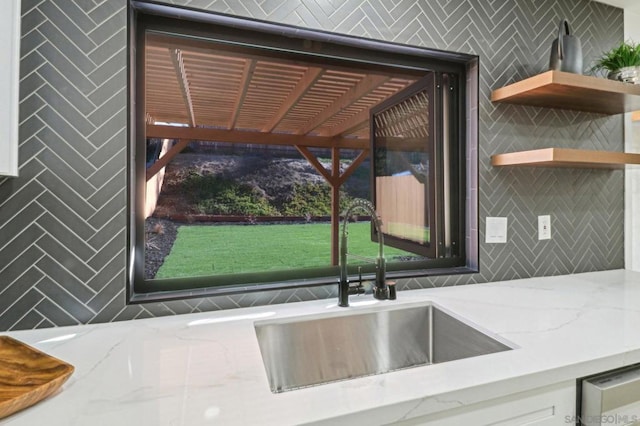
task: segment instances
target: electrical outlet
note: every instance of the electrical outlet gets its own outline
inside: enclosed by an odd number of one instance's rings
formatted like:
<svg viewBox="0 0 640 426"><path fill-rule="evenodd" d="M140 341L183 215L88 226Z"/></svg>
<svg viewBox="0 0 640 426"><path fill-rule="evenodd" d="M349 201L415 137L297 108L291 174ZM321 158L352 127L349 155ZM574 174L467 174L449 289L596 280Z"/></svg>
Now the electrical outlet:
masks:
<svg viewBox="0 0 640 426"><path fill-rule="evenodd" d="M546 240L551 239L551 232L550 215L544 215L542 216L538 216L538 240Z"/></svg>

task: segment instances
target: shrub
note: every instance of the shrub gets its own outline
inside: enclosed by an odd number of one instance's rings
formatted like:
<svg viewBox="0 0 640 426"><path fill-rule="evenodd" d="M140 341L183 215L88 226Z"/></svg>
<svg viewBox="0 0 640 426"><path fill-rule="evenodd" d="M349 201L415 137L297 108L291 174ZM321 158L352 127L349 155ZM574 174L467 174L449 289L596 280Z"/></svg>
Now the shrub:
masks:
<svg viewBox="0 0 640 426"><path fill-rule="evenodd" d="M201 175L191 170L185 181L184 188L190 195L197 210L203 214L224 215L261 216L270 216L279 215L279 213L260 192L249 185L236 182L217 175Z"/></svg>
<svg viewBox="0 0 640 426"><path fill-rule="evenodd" d="M288 216L327 216L331 214L331 190L330 186L326 184L310 183L295 183L288 199L282 207L282 214ZM343 211L349 204L351 199L341 190L340 205L340 211Z"/></svg>
<svg viewBox="0 0 640 426"><path fill-rule="evenodd" d="M331 212L331 187L325 183L316 183L310 182L294 183L288 193L284 194L280 201L276 200L277 206L259 190L252 186L220 175L203 175L194 170L189 170L184 180L183 189L189 196L194 207L199 213L217 215L231 215L252 217L263 216L300 216L308 218L315 216L329 216ZM344 211L348 206L353 198L341 190L340 212Z"/></svg>

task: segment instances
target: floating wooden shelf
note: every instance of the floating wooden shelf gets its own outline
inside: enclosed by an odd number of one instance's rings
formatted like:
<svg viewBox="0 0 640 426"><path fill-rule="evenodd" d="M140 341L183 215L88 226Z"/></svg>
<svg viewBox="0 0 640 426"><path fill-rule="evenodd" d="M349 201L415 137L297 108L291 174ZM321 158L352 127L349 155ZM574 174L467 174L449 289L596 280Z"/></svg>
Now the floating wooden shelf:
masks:
<svg viewBox="0 0 640 426"><path fill-rule="evenodd" d="M494 90L490 99L494 102L499 102L575 110L612 115L636 110L640 110L640 85L629 84L603 78L599 78L557 71L548 71L501 88Z"/></svg>
<svg viewBox="0 0 640 426"><path fill-rule="evenodd" d="M623 168L627 164L640 164L640 154L602 151L572 149L550 148L493 155L491 158L492 165L497 167L502 166L554 167L577 168L608 168L612 169Z"/></svg>

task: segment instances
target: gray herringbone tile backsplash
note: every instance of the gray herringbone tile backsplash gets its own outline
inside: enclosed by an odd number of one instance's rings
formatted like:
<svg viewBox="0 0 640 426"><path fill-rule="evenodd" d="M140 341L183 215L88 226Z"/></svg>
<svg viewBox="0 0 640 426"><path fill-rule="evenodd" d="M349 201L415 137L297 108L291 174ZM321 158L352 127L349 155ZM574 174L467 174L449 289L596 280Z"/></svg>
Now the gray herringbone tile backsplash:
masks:
<svg viewBox="0 0 640 426"><path fill-rule="evenodd" d="M127 306L125 302L127 69L126 64L126 0L23 0L20 102L20 178L0 180L0 330L33 328L109 321L329 297L336 295L333 287L268 292L156 304ZM623 39L623 11L586 0L301 0L174 0L179 5L372 38L478 54L480 58L480 92L479 96L480 228L488 215L509 217L509 243L502 245L480 245L480 274L404 281L401 288L411 288L460 284L623 267L623 171L519 169L491 169L488 159L492 153L551 146L619 150L623 148L623 118L549 109L491 104L490 90L544 70L559 19L566 17L582 41L586 64L604 50ZM537 242L536 216L540 214L552 214L553 240Z"/></svg>

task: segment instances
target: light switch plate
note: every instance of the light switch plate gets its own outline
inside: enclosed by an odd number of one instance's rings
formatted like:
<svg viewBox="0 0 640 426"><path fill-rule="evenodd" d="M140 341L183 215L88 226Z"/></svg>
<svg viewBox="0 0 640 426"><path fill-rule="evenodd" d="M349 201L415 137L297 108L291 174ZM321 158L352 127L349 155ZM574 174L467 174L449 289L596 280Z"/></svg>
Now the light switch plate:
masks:
<svg viewBox="0 0 640 426"><path fill-rule="evenodd" d="M506 217L486 217L486 226L485 239L486 243L507 243L507 226L508 222Z"/></svg>
<svg viewBox="0 0 640 426"><path fill-rule="evenodd" d="M538 240L547 240L551 238L550 215L543 215L538 217Z"/></svg>

